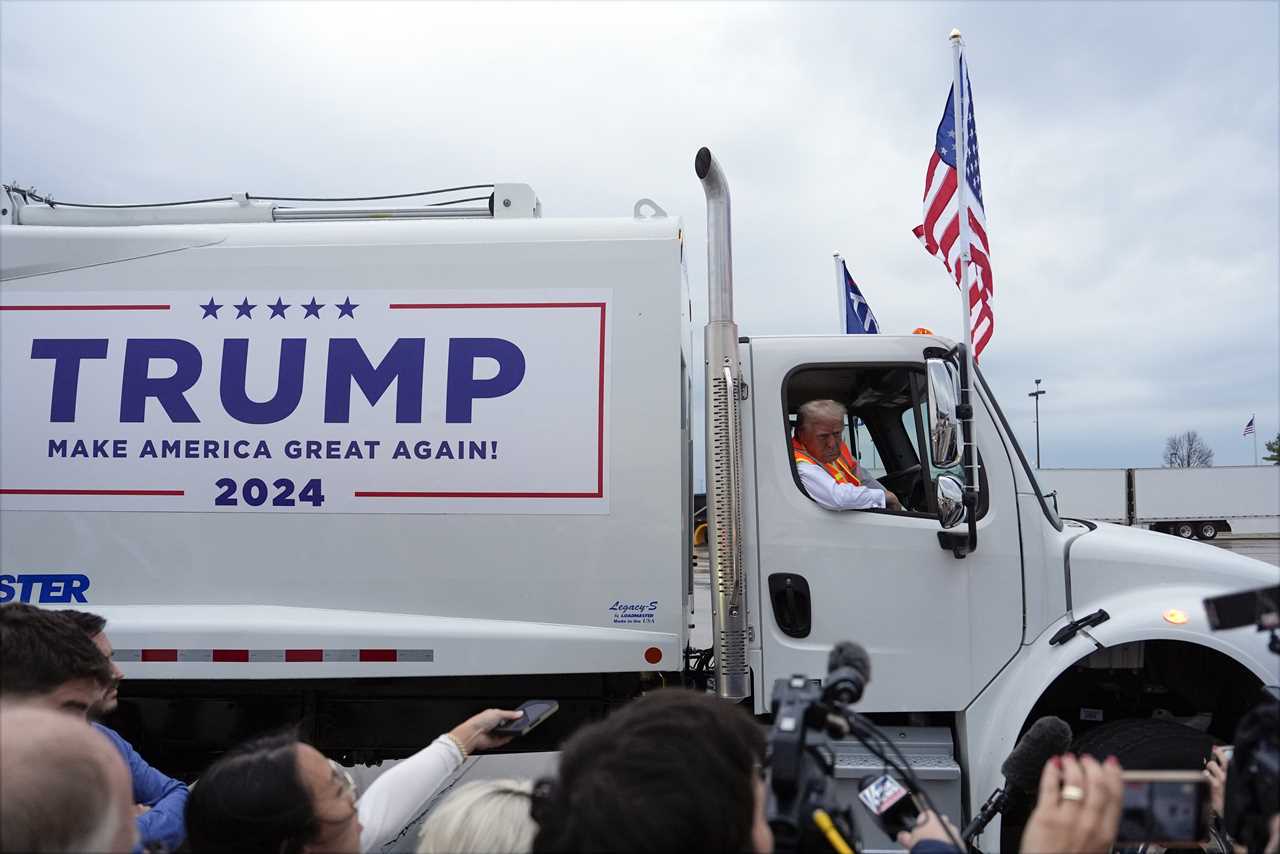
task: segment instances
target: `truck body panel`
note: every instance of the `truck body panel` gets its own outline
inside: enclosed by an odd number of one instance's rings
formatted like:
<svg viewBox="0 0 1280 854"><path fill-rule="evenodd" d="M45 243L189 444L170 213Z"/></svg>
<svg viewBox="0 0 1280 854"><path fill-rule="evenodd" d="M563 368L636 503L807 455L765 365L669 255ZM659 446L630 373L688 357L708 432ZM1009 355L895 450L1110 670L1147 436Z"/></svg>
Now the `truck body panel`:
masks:
<svg viewBox="0 0 1280 854"><path fill-rule="evenodd" d="M326 650L346 635L325 630L336 611L367 626L362 642L383 649L444 626L526 646L519 658L549 656L535 669L565 672L678 669L686 632L687 517L677 496L688 493L687 329L676 307L686 304L679 220L530 220L517 221L274 223L180 227L182 250L152 253L143 244L172 248L168 227L102 228L3 227L4 258L22 260L26 241L94 242L118 231L136 259L6 280L0 288L3 353L3 477L0 483L0 596L56 604L66 591L29 581L31 576L68 575L86 580L67 603L102 611L123 605L112 626L123 639L145 633L147 648L279 648L272 620L254 624L256 606L296 609L287 643ZM199 378L182 395L198 420L174 420L174 398L144 397L141 421L125 419L129 348L159 338L197 350ZM406 367L380 390L367 373L349 378L346 421L332 419L334 340L354 341L374 369L392 344L423 337L420 414L402 415L400 396L415 378ZM298 408L272 424L242 423L226 411L227 340L248 341L245 395L256 406L281 395L285 338L306 342L306 359ZM507 339L527 351L523 379L512 392L488 398L479 387L467 423L450 417L449 378L478 385L493 375L494 360L482 357L454 372L452 341ZM81 359L71 412L55 413L55 359L32 357L38 340L101 340L106 357ZM514 658L480 644L398 667L406 674L509 673ZM243 491L251 479L323 482L324 504L281 506ZM463 447L497 440L497 459L390 458L397 440ZM288 441L348 444L382 438L376 458L289 459ZM216 458L141 458L143 443L219 440ZM579 635L580 657L533 642L538 624ZM127 439L126 459L76 456L75 441ZM323 662L268 669L272 678L324 678L350 669ZM210 623L157 620L145 606L208 608ZM477 305L444 317L392 311L389 303ZM267 443L271 458L225 458L223 439ZM165 305L165 311L45 310L72 305ZM188 661L164 668L196 678L212 677L211 663ZM154 357L142 379L162 381L176 360ZM218 505L224 476L238 482L234 506ZM232 606L248 609L234 628L212 612ZM397 613L428 618L414 627L392 629ZM265 316L271 301L280 298L294 307L281 317ZM362 488L379 492L389 484L407 496L352 496ZM125 663L128 676L161 675L144 663ZM327 305L320 317L301 316L308 299ZM246 317L231 315L241 301L260 307ZM218 316L201 316L205 302L224 305ZM360 306L349 317L334 311L345 300ZM138 494L158 485L181 495ZM57 440L71 444L64 456L48 448ZM552 404L557 400L582 403L569 412Z"/></svg>
<svg viewBox="0 0 1280 854"><path fill-rule="evenodd" d="M1267 648L1267 635L1249 627L1214 633L1207 624L1202 600L1227 592L1275 583L1273 567L1208 545L1186 542L1151 532L1107 524L1095 525L1067 520L1058 542L1069 566L1071 610L1028 641L1005 670L958 716L957 727L963 764L968 773L971 810L981 803L984 794L1003 784L1000 764L1016 744L1018 734L1030 724L1037 701L1064 673L1094 653L1152 641L1169 641L1211 650L1243 665L1260 683L1274 692L1280 689L1280 666ZM1051 644L1050 639L1070 621L1100 609L1107 611L1108 619L1099 625L1082 630L1064 642ZM1001 836L998 816L978 841L985 850L997 848ZM1178 626L1164 618L1169 609L1181 611L1188 621ZM1087 719L1084 708L1066 720L1075 728Z"/></svg>

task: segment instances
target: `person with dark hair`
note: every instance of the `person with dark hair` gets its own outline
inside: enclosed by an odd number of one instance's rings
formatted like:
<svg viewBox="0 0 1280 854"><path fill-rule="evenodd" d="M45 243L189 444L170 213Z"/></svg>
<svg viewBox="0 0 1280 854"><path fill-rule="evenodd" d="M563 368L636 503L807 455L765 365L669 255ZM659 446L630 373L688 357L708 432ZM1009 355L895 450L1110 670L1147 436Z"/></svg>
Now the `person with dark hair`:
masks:
<svg viewBox="0 0 1280 854"><path fill-rule="evenodd" d="M107 715L114 711L118 705L118 685L123 676L122 672L113 661L114 650L105 632L107 622L105 618L93 613L69 609L56 612L73 622L93 643L107 660L112 676L112 683L104 693L93 713L99 715Z"/></svg>
<svg viewBox="0 0 1280 854"><path fill-rule="evenodd" d="M762 768L766 743L763 729L744 710L718 698L688 690L672 688L655 691L619 709L604 720L582 728L564 744L555 781L539 781L531 811L539 827L533 846L534 852L640 851L772 852L773 837L765 817L765 792Z"/></svg>
<svg viewBox="0 0 1280 854"><path fill-rule="evenodd" d="M498 747L511 739L490 734L500 724L521 717L519 712L489 709L472 717L378 777L359 799L347 773L291 733L256 739L237 748L210 765L191 792L186 811L187 844L192 854L302 854L306 852L359 852L380 849L420 814L433 793L456 770L470 751Z"/></svg>
<svg viewBox="0 0 1280 854"><path fill-rule="evenodd" d="M101 652L74 622L54 611L45 610L23 603L0 604L0 699L12 702L24 702L85 718L113 683L112 668Z"/></svg>
<svg viewBox="0 0 1280 854"><path fill-rule="evenodd" d="M170 777L147 763L129 743L114 730L98 722L92 722L92 726L109 739L120 753L130 772L133 797L137 813L136 822L142 846L162 845L171 850L180 846L185 836L184 813L188 795L188 787L180 781ZM112 660L114 650L105 630L107 621L98 614L68 609L56 613L74 624L93 644L108 663L113 681L90 712L95 715L108 715L118 707L118 684L124 675Z"/></svg>
<svg viewBox="0 0 1280 854"><path fill-rule="evenodd" d="M220 758L205 771L188 799L186 817L188 846L194 854L242 852L246 854L301 854L305 851L357 852L360 832L355 799L339 772L314 748L299 742L292 733L253 739Z"/></svg>

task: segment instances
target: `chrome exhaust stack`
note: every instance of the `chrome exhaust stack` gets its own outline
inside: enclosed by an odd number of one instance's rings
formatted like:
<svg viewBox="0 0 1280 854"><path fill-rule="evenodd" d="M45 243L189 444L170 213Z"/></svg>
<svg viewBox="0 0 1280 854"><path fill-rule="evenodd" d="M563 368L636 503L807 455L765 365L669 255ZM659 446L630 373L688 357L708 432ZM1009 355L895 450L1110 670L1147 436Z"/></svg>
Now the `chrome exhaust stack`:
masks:
<svg viewBox="0 0 1280 854"><path fill-rule="evenodd" d="M707 230L709 319L705 332L707 446L706 450L708 538L711 562L712 613L716 667L715 690L721 698L741 700L751 695L751 680L747 657L747 621L743 559L741 497L741 430L739 404L746 396L738 356L738 330L733 318L730 197L725 175L708 148L701 148L696 155L694 167L707 199Z"/></svg>

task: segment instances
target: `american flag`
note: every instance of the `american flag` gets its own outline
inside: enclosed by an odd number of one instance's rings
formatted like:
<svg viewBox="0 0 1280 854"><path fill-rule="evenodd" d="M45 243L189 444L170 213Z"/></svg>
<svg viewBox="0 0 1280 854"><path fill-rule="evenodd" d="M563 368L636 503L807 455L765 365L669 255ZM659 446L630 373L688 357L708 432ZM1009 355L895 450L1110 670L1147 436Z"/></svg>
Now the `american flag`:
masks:
<svg viewBox="0 0 1280 854"><path fill-rule="evenodd" d="M953 84L936 136L935 150L928 164L923 205L925 222L913 230L928 252L941 260L960 286L961 274L960 259L963 248L959 239L960 225L957 197L955 94ZM981 183L975 119L966 61L961 54L961 76L964 81L967 109L966 177L968 188L966 195L967 218L970 235L969 296L970 319L975 360L982 352L995 331L992 309L993 284Z"/></svg>
<svg viewBox="0 0 1280 854"><path fill-rule="evenodd" d="M847 334L860 334L864 333L875 334L879 333L878 322L849 271L845 262L841 261L845 286L845 326Z"/></svg>
<svg viewBox="0 0 1280 854"><path fill-rule="evenodd" d="M1255 421L1256 415L1251 417L1244 429L1242 436L1247 436L1255 433Z"/></svg>

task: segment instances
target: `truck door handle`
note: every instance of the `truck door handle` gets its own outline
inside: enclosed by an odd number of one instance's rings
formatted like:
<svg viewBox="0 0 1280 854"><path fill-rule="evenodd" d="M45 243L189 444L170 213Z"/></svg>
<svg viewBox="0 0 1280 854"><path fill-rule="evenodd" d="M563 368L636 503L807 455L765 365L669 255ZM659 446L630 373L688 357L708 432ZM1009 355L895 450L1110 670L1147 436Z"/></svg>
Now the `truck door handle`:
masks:
<svg viewBox="0 0 1280 854"><path fill-rule="evenodd" d="M810 634L812 621L810 589L807 581L804 577L794 573L775 573L768 576L768 584L775 621L781 631L790 637L803 638Z"/></svg>

